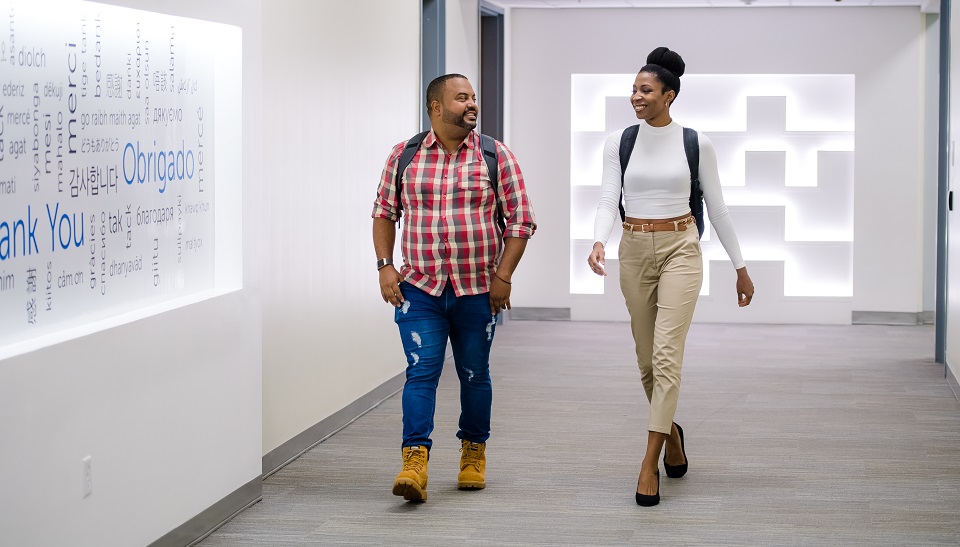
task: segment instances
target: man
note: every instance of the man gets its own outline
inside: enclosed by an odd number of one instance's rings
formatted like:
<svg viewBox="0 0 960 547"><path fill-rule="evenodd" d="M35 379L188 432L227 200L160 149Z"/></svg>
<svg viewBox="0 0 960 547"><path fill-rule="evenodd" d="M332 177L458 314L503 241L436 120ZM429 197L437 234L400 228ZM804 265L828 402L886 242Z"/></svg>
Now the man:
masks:
<svg viewBox="0 0 960 547"><path fill-rule="evenodd" d="M460 382L461 413L458 434L462 453L457 487L465 490L485 488L485 445L490 433L492 391L489 373L489 354L499 312L510 307L511 277L537 224L526 194L522 174L512 153L502 143L496 142L499 181L494 189L483 153L480 135L474 131L479 116L476 95L466 77L455 73L436 78L427 88L426 103L432 127L402 175L399 197L396 184L399 159L407 142L396 144L385 164L373 210L373 236L382 298L393 306L407 360L406 380L402 396L403 422L402 456L403 466L394 483L393 494L414 501L426 501L427 469L437 390L449 337ZM393 265L393 248L401 210L407 214L401 241L403 263L399 272ZM501 235L497 215L502 215L506 228Z"/></svg>

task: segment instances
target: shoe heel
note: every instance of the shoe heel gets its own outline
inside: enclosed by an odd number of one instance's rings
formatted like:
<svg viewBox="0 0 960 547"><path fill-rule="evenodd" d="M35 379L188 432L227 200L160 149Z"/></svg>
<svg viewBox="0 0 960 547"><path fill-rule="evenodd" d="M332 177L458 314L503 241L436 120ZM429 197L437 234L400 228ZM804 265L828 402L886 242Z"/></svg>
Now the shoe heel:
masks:
<svg viewBox="0 0 960 547"><path fill-rule="evenodd" d="M680 425L675 423L674 424L677 428L681 442L681 447L685 462L684 464L674 466L672 465L668 465L665 460L663 461L666 475L671 478L679 478L684 476L688 469L688 463L685 451L685 444L683 431Z"/></svg>

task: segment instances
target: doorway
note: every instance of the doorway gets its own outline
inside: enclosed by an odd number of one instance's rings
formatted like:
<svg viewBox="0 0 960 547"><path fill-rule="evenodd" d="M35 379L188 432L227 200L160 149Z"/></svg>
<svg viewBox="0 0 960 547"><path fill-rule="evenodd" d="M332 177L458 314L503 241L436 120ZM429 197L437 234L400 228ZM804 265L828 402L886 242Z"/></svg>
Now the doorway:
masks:
<svg viewBox="0 0 960 547"><path fill-rule="evenodd" d="M502 142L504 138L504 17L502 9L482 1L480 7L480 128L482 132Z"/></svg>

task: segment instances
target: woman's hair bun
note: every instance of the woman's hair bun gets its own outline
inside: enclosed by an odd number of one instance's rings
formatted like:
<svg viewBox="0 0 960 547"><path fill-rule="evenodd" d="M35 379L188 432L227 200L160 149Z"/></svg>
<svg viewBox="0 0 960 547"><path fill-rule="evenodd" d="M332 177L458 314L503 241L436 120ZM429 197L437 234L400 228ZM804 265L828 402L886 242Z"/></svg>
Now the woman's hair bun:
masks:
<svg viewBox="0 0 960 547"><path fill-rule="evenodd" d="M648 55L646 60L647 64L653 64L658 65L670 71L678 77L683 76L685 69L685 63L680 55L666 47L658 47Z"/></svg>

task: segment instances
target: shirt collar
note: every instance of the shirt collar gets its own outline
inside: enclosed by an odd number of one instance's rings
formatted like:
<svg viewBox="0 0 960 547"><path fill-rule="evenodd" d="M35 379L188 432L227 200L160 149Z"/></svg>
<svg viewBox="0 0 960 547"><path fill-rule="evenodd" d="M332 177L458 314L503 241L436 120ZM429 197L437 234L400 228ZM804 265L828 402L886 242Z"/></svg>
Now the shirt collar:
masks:
<svg viewBox="0 0 960 547"><path fill-rule="evenodd" d="M422 142L422 147L431 147L435 146L440 147L438 140L432 128ZM465 137L464 142L465 146L469 149L472 150L476 148L476 142L479 137L476 130L471 130L470 134Z"/></svg>

